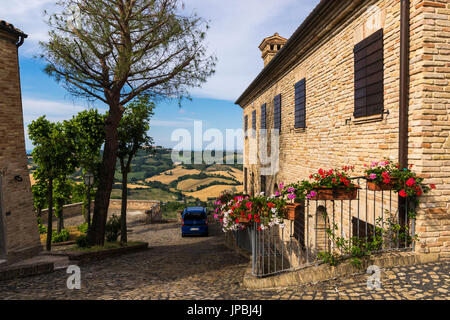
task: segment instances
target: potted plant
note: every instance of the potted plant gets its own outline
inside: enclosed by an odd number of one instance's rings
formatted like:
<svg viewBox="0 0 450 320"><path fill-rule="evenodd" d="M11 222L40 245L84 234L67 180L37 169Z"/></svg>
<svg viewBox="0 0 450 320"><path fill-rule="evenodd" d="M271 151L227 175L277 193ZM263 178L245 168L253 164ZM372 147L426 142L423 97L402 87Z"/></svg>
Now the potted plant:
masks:
<svg viewBox="0 0 450 320"><path fill-rule="evenodd" d="M295 220L298 218L299 212L297 209L299 206L304 206L304 201L306 196L306 192L309 185L307 181L298 181L300 182L290 184L285 186L281 184L279 185L284 187L280 188L281 194L286 201L288 201L285 208L285 218L289 220Z"/></svg>
<svg viewBox="0 0 450 320"><path fill-rule="evenodd" d="M409 168L400 169L398 164L392 173L392 177L396 179L396 182L394 191L398 193L401 197L406 198L416 198L420 196L425 193L427 193L432 189L436 189L434 184L427 185L423 184L424 178L417 176L415 172L411 171L412 165L409 166Z"/></svg>
<svg viewBox="0 0 450 320"><path fill-rule="evenodd" d="M367 182L367 188L372 191L391 190L395 189L395 186L398 181L398 177L395 176L394 173L397 168L395 165L388 160L378 162L373 162L369 165L365 164L365 175Z"/></svg>
<svg viewBox="0 0 450 320"><path fill-rule="evenodd" d="M310 192L306 196L307 199L316 200L356 200L359 186L353 183L348 173L348 172L353 170L354 166L346 166L341 169L343 170L335 169L328 170L319 169L317 173L311 175L310 177L313 181L308 184L310 185L305 184L305 188Z"/></svg>

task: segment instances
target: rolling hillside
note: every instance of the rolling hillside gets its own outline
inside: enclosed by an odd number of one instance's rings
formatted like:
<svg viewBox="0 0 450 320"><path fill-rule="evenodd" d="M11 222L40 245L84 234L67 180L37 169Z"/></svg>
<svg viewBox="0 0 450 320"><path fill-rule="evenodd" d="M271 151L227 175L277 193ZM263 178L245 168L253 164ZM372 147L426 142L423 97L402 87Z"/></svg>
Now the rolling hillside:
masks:
<svg viewBox="0 0 450 320"><path fill-rule="evenodd" d="M171 157L171 150L161 148L152 152L140 151L132 162L132 171L128 175L128 199L145 200L159 200L163 202L182 201L206 201L209 199L216 198L222 192L226 190L242 192L243 176L241 164L216 164L211 165L203 164L173 164ZM121 198L121 176L120 167L116 166L115 181L112 192L111 197L116 199ZM30 176L35 169L36 166L29 156L29 164ZM77 182L81 183L80 171L72 177ZM242 160L242 154L235 154L235 160ZM224 155L224 163L226 159Z"/></svg>

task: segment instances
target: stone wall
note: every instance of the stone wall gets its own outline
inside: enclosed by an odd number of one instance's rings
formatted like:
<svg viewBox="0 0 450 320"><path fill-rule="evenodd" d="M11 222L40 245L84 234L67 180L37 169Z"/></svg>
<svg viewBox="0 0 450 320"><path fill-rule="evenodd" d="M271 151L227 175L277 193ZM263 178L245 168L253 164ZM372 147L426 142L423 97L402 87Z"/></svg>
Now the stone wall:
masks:
<svg viewBox="0 0 450 320"><path fill-rule="evenodd" d="M160 200L127 200L127 215L149 214L150 216L148 217L149 221L157 221L162 220L162 214L160 206ZM122 200L111 199L109 206L109 214L113 214L120 215Z"/></svg>
<svg viewBox="0 0 450 320"><path fill-rule="evenodd" d="M63 215L64 219L65 219L80 215L82 214L82 210L83 204L82 202L78 203L70 204L63 206ZM47 223L48 216L48 209L45 209L41 211L41 218L43 223ZM91 201L91 218L93 213L95 202Z"/></svg>
<svg viewBox="0 0 450 320"><path fill-rule="evenodd" d="M150 221L154 221L161 220L162 218L160 207L160 201L156 200L127 200L127 215L146 215L150 214L149 210L152 210L151 215L149 218ZM76 203L63 206L63 214L65 219L80 215L82 214L82 203ZM109 205L108 216L116 215L120 215L121 209L121 200L111 199ZM47 220L48 209L43 209L41 213L42 222L45 224ZM94 211L94 206L95 204L93 200L91 203L91 218Z"/></svg>
<svg viewBox="0 0 450 320"><path fill-rule="evenodd" d="M247 105L243 106L250 128L253 110L256 110L258 130L260 125L260 108L263 103L267 104L266 124L268 128L273 127L273 98L281 93L281 125L278 174L266 177L266 192L273 192L275 183L283 182L288 183L307 178L318 169L339 168L346 165L355 165L354 177L362 175L363 164L388 158L398 162L399 100L400 13L400 0L366 1L344 20L329 28L328 34L298 59L296 63L282 77L275 80ZM450 4L446 1L411 1L410 93L409 132L409 160L419 174L426 178L425 183L435 183L438 189L421 198L421 208L418 213L416 230L422 241L416 250L439 253L443 256L449 256L450 214L450 88L448 82L450 75ZM354 68L353 49L356 44L382 27L384 35L384 108L390 112L382 120L369 123L357 123L353 117L354 103ZM294 129L294 84L306 77L306 129ZM244 166L248 168L248 179L250 187L250 175L254 174L255 192L260 191L260 166L249 163L251 148L261 149L258 132L255 140L250 137L245 139Z"/></svg>
<svg viewBox="0 0 450 320"><path fill-rule="evenodd" d="M5 239L6 255L9 263L31 256L39 252L41 248L34 210L26 156L21 96L18 54L18 49L16 45L18 37L8 32L0 30L0 91L1 95L0 104L0 172L2 201L0 213L3 224L0 236Z"/></svg>

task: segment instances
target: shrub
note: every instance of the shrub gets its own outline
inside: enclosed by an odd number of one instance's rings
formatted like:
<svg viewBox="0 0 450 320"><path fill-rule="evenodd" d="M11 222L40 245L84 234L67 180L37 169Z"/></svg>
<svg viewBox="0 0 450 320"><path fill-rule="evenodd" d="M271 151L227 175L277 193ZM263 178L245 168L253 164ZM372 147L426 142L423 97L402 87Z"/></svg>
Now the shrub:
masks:
<svg viewBox="0 0 450 320"><path fill-rule="evenodd" d="M86 222L82 224L77 227L78 231L82 232L80 233L84 233L86 234L88 230L88 223Z"/></svg>
<svg viewBox="0 0 450 320"><path fill-rule="evenodd" d="M121 221L120 217L114 215L107 221L105 229L106 241L109 242L116 242L120 234L121 225Z"/></svg>
<svg viewBox="0 0 450 320"><path fill-rule="evenodd" d="M87 235L80 235L76 240L76 245L80 248L86 248L90 247L88 240L88 239Z"/></svg>
<svg viewBox="0 0 450 320"><path fill-rule="evenodd" d="M69 240L69 235L70 237L69 231L65 229L64 229L59 233L58 233L55 231L53 231L52 236L52 241L53 243L64 242Z"/></svg>
<svg viewBox="0 0 450 320"><path fill-rule="evenodd" d="M39 234L46 234L47 232L47 228L46 226L42 224L42 220L41 217L38 217L37 219Z"/></svg>

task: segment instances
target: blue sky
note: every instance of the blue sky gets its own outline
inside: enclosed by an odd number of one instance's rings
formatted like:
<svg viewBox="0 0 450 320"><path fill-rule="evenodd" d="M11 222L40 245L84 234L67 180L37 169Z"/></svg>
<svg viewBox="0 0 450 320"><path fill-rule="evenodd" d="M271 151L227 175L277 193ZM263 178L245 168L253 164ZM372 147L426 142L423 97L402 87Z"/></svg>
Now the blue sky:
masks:
<svg viewBox="0 0 450 320"><path fill-rule="evenodd" d="M192 101L183 101L181 109L176 101L159 103L151 123L150 133L154 138L155 144L170 147L176 146L177 142L171 140L171 133L177 128L185 128L192 132L194 121L203 121L203 129L216 128L225 133L225 129L242 129L242 109L233 103L262 69L263 63L258 46L262 39L277 32L288 39L320 0L184 0L187 15L193 11L209 21L210 27L207 38L208 51L218 57L217 73L200 88L196 88L191 91ZM40 53L38 42L47 40L48 26L44 23L43 10L53 12L55 0L0 0L1 13L0 18L13 24L29 35L19 52L22 87L22 94L25 126L38 117L45 114L51 121L60 121L70 118L78 112L90 106L84 100L75 100L57 83L42 72L44 65L38 59L32 58ZM94 107L106 112L106 105L97 104ZM33 147L26 135L26 146L29 151ZM237 149L242 148L242 141L238 141Z"/></svg>

